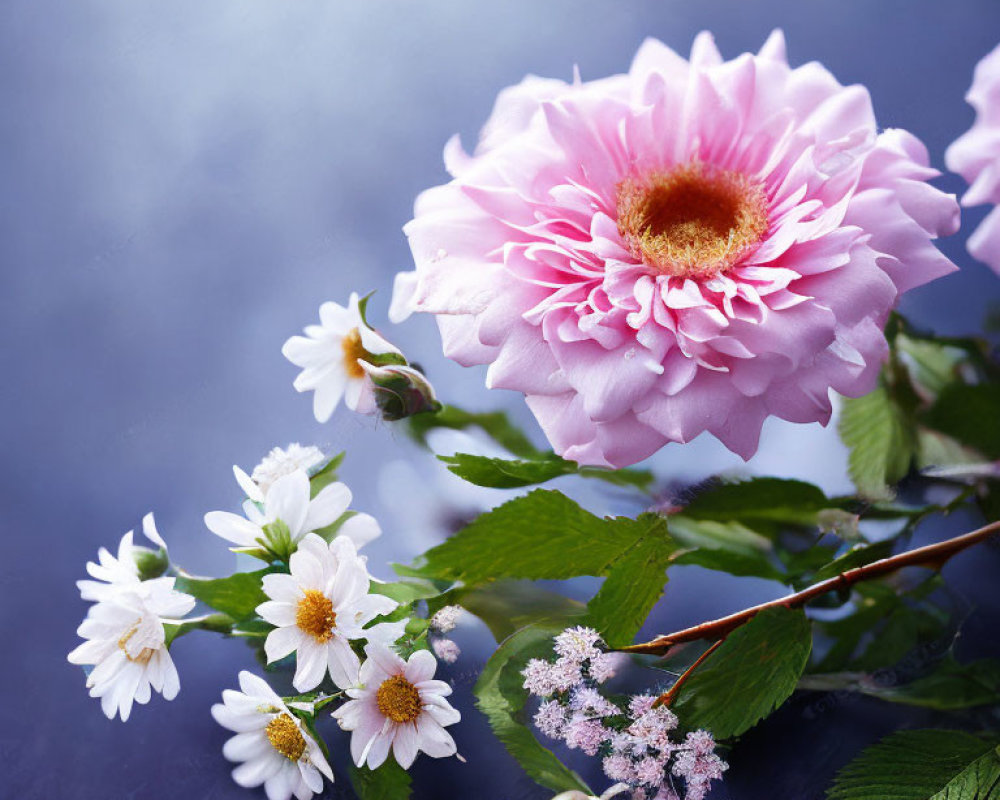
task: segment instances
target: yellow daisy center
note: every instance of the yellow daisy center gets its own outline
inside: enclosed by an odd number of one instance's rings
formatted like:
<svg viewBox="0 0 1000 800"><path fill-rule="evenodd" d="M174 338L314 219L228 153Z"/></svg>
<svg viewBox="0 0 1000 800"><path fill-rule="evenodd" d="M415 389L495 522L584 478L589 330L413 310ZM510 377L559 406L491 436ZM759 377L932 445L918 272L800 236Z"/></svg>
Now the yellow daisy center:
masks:
<svg viewBox="0 0 1000 800"><path fill-rule="evenodd" d="M363 347L359 328L352 328L344 337L342 341L343 358L344 368L350 378L364 378L365 372L358 362L359 358L364 360L367 356L367 352Z"/></svg>
<svg viewBox="0 0 1000 800"><path fill-rule="evenodd" d="M296 625L304 632L310 635L319 643L326 643L332 636L337 616L333 609L332 601L318 590L307 590L298 604L296 611Z"/></svg>
<svg viewBox="0 0 1000 800"><path fill-rule="evenodd" d="M660 272L677 277L706 279L726 271L760 242L768 227L766 198L760 184L742 173L714 168L696 161L642 177L627 179L617 186L617 220L619 232L633 256Z"/></svg>
<svg viewBox="0 0 1000 800"><path fill-rule="evenodd" d="M148 663L156 651L150 648L144 648L136 655L132 655L129 651L127 647L129 641L137 632L142 621L138 622L118 640L117 644L119 648L124 654L128 661L135 663L139 663L144 665Z"/></svg>
<svg viewBox="0 0 1000 800"><path fill-rule="evenodd" d="M412 722L421 714L422 705L419 693L415 686L401 676L397 675L389 678L382 683L376 693L376 700L379 711L386 717L398 723Z"/></svg>
<svg viewBox="0 0 1000 800"><path fill-rule="evenodd" d="M267 724L265 731L269 741L277 752L294 762L301 758L306 748L306 742L298 727L288 714L282 714L275 717Z"/></svg>

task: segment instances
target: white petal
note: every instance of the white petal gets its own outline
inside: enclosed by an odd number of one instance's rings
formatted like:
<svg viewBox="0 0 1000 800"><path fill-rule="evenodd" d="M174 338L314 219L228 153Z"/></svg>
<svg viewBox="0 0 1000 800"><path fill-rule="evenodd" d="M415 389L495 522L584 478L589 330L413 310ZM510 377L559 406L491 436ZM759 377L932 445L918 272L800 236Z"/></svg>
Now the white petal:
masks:
<svg viewBox="0 0 1000 800"><path fill-rule="evenodd" d="M365 513L357 513L345 521L338 530L338 536L344 536L352 540L358 549L381 535L381 527L375 518Z"/></svg>
<svg viewBox="0 0 1000 800"><path fill-rule="evenodd" d="M296 627L280 627L270 632L265 642L265 651L269 664L287 656L298 648L303 639L304 634Z"/></svg>
<svg viewBox="0 0 1000 800"><path fill-rule="evenodd" d="M265 501L266 512L269 520L282 520L287 526L294 541L304 532L303 525L308 511L310 490L308 476L302 469L283 476L274 482L269 489Z"/></svg>
<svg viewBox="0 0 1000 800"><path fill-rule="evenodd" d="M349 488L342 483L336 482L323 488L309 504L304 526L304 531L315 531L328 526L338 519L347 509L352 499L352 494Z"/></svg>
<svg viewBox="0 0 1000 800"><path fill-rule="evenodd" d="M236 544L247 547L254 546L257 539L263 536L263 531L256 525L244 518L230 512L214 511L206 514L204 518L205 523L209 530L221 537Z"/></svg>

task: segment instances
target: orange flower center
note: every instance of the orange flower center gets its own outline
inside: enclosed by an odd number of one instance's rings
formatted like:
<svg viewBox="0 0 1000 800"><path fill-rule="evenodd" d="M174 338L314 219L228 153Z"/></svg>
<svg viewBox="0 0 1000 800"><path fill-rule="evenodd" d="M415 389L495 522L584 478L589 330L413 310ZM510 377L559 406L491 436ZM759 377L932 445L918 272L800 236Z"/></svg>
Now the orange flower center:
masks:
<svg viewBox="0 0 1000 800"><path fill-rule="evenodd" d="M288 714L283 714L274 717L267 725L265 731L268 739L275 750L293 762L298 761L304 753L306 746L305 740L298 727Z"/></svg>
<svg viewBox="0 0 1000 800"><path fill-rule="evenodd" d="M411 722L421 714L422 705L418 690L411 683L401 676L397 675L389 678L382 683L376 693L376 700L379 711L386 717L398 723Z"/></svg>
<svg viewBox="0 0 1000 800"><path fill-rule="evenodd" d="M349 377L356 379L365 377L365 371L358 362L358 358L365 359L368 355L362 344L359 328L352 328L344 337L342 341L343 359L344 367Z"/></svg>
<svg viewBox="0 0 1000 800"><path fill-rule="evenodd" d="M307 590L298 604L296 611L296 624L301 630L310 635L319 643L326 643L332 636L334 627L336 623L336 617L331 600L318 590Z"/></svg>
<svg viewBox="0 0 1000 800"><path fill-rule="evenodd" d="M760 185L742 173L714 168L695 161L660 172L655 172L640 179L628 178L617 186L617 218L619 232L633 256L660 272L677 277L703 279L725 272L755 248L766 232L768 227L766 198Z"/></svg>

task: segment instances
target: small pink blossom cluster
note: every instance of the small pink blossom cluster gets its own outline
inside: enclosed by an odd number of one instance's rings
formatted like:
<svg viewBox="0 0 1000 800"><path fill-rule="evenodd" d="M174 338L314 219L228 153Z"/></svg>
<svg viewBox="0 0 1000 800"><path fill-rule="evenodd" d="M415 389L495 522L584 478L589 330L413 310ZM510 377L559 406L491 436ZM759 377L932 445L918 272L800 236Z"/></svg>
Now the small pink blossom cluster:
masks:
<svg viewBox="0 0 1000 800"><path fill-rule="evenodd" d="M633 695L624 710L601 694L597 687L613 675L613 656L601 650L599 634L590 628L576 627L563 631L554 639L554 649L558 657L554 662L538 659L530 660L522 672L525 690L543 699L533 719L539 731L549 738L564 741L570 749L579 749L589 756L601 756L605 774L610 780L632 787L634 800L677 800L671 777L682 779L686 786L685 800L702 800L707 795L711 781L720 779L728 765L715 754L715 742L710 732L699 730L690 733L681 741L670 738L678 726L677 716L664 706L655 706L656 695Z"/></svg>
<svg viewBox="0 0 1000 800"><path fill-rule="evenodd" d="M430 638L431 648L438 659L447 663L455 663L462 652L457 643L441 634L449 633L457 627L458 621L463 611L462 606L452 605L443 607L433 615L430 621L430 629L433 634Z"/></svg>

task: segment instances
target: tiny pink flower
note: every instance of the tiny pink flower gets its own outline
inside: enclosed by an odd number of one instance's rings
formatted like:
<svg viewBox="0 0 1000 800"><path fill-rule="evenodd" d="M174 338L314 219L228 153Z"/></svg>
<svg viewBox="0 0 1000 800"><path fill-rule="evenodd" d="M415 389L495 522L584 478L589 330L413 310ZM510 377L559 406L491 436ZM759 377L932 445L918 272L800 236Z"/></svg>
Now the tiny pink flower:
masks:
<svg viewBox="0 0 1000 800"><path fill-rule="evenodd" d="M604 758L602 764L605 775L610 779L615 781L636 782L636 774L632 760L624 756L616 754L612 754Z"/></svg>
<svg viewBox="0 0 1000 800"><path fill-rule="evenodd" d="M682 748L692 751L696 755L704 755L714 752L715 746L715 741L713 736L708 731L702 730L698 730L693 732L688 733Z"/></svg>
<svg viewBox="0 0 1000 800"><path fill-rule="evenodd" d="M590 687L580 687L573 692L570 701L570 706L575 710L589 713L601 717L614 715L620 713L620 709L596 690Z"/></svg>
<svg viewBox="0 0 1000 800"><path fill-rule="evenodd" d="M630 698L629 707L629 711L632 716L636 718L641 716L652 709L653 704L657 698L655 695L647 694L635 695Z"/></svg>
<svg viewBox="0 0 1000 800"><path fill-rule="evenodd" d="M570 722L566 729L565 740L570 749L580 749L586 754L590 756L596 755L601 745L608 737L609 733L599 721L583 718L577 718Z"/></svg>
<svg viewBox="0 0 1000 800"><path fill-rule="evenodd" d="M591 628L579 627L568 628L556 636L554 642L554 649L557 654L568 660L580 662L597 656L602 653L596 646L600 639L599 633Z"/></svg>
<svg viewBox="0 0 1000 800"><path fill-rule="evenodd" d="M651 756L647 756L638 762L635 767L636 781L641 784L652 787L657 787L661 785L664 779L664 772L665 764L663 760Z"/></svg>
<svg viewBox="0 0 1000 800"><path fill-rule="evenodd" d="M599 685L605 682L615 675L616 670L617 656L611 653L601 653L591 658L589 665L589 674Z"/></svg>
<svg viewBox="0 0 1000 800"><path fill-rule="evenodd" d="M431 641L431 647L436 657L440 660L450 664L456 662L461 653L459 646L453 640L445 638L436 638Z"/></svg>
<svg viewBox="0 0 1000 800"><path fill-rule="evenodd" d="M541 704L533 719L534 724L542 733L550 738L559 739L563 736L568 719L565 707L557 701L546 701Z"/></svg>

